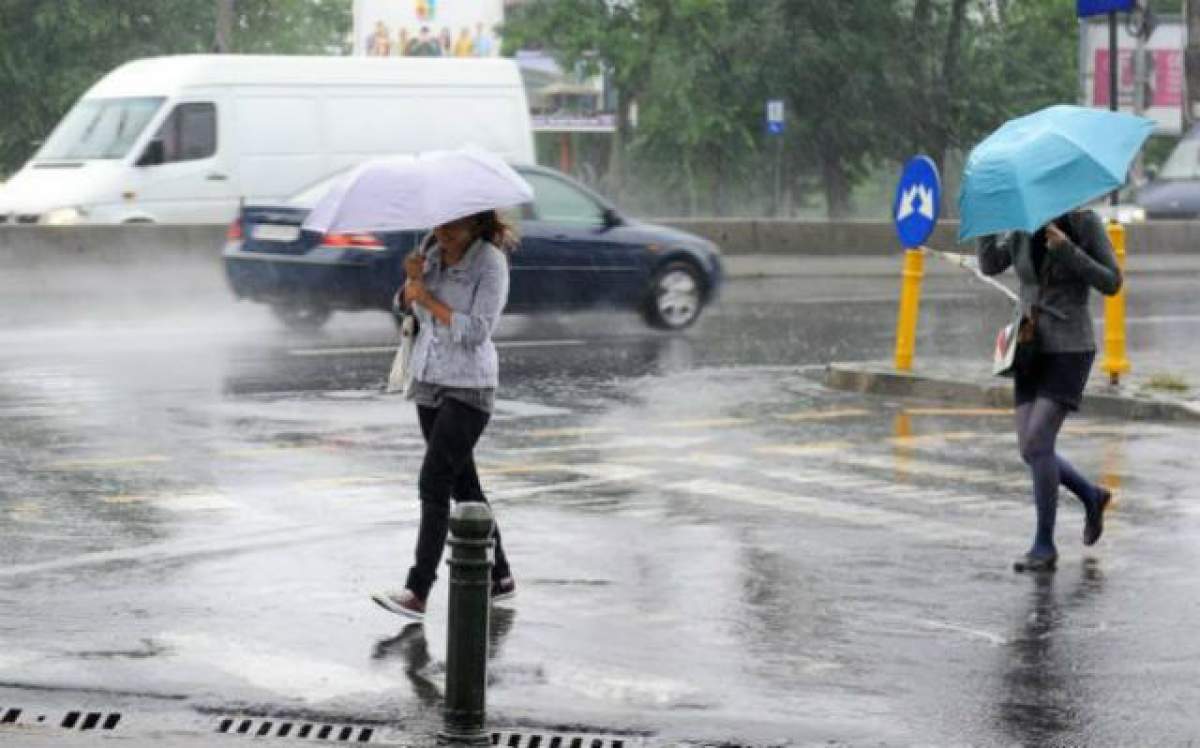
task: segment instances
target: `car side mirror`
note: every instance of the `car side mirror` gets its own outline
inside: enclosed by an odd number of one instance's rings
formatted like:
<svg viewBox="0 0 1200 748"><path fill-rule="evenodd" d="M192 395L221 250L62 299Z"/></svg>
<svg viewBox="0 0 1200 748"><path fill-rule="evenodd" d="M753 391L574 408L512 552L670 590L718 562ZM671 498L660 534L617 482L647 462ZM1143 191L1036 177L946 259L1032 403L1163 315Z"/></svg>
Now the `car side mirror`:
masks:
<svg viewBox="0 0 1200 748"><path fill-rule="evenodd" d="M163 164L165 160L165 148L162 140L157 138L150 141L143 153L136 163L137 166L151 166Z"/></svg>
<svg viewBox="0 0 1200 748"><path fill-rule="evenodd" d="M610 208L606 208L602 214L602 224L605 230L606 230L618 227L624 224L624 221L616 211Z"/></svg>
<svg viewBox="0 0 1200 748"><path fill-rule="evenodd" d="M1146 166L1144 173L1147 181L1153 181L1157 179L1159 173L1159 169L1155 166Z"/></svg>

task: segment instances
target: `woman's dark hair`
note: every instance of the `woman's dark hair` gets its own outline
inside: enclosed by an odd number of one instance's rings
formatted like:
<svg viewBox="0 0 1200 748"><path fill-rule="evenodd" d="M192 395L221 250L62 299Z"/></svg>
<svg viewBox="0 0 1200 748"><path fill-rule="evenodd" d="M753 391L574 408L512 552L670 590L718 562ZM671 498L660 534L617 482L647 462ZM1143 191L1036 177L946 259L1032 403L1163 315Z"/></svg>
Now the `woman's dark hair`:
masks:
<svg viewBox="0 0 1200 748"><path fill-rule="evenodd" d="M471 215L470 220L476 236L489 242L508 254L514 250L519 242L519 238L513 226L509 223L494 209Z"/></svg>

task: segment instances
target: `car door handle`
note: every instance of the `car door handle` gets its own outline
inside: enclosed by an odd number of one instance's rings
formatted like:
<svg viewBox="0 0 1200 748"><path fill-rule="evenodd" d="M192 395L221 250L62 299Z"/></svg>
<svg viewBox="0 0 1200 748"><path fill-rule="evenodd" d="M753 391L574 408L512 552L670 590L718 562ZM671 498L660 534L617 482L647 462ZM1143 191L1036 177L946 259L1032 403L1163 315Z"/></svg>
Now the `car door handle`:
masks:
<svg viewBox="0 0 1200 748"><path fill-rule="evenodd" d="M228 179L227 175L219 173L211 173L206 176L207 181L225 181Z"/></svg>

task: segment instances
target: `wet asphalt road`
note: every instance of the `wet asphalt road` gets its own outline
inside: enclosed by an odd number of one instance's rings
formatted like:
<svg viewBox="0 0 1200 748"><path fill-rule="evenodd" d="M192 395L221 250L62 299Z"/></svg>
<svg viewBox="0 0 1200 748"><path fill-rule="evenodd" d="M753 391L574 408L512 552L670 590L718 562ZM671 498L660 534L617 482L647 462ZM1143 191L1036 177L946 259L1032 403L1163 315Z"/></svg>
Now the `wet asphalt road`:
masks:
<svg viewBox="0 0 1200 748"><path fill-rule="evenodd" d="M1195 428L1076 418L1059 447L1085 472L1116 488L1119 501L1100 546L1082 549L1080 507L1064 492L1058 535L1062 560L1058 574L1033 578L1008 571L1032 531L1032 512L1007 413L827 392L810 375L826 361L886 357L892 348L895 282L835 278L735 280L721 304L687 335L652 334L627 314L507 320L502 330L502 399L477 456L505 532L520 590L515 606L494 616L490 703L493 722L636 731L672 739L913 744L1178 744L1200 736L1200 643L1190 634L1200 613L1200 499L1193 463L1199 440ZM61 688L98 704L130 694L196 707L385 720L422 732L436 726L443 674L445 585L436 588L426 629L408 629L368 602L367 593L401 581L416 530L415 476L422 450L411 406L380 393L393 334L387 317L343 316L317 336L283 334L261 309L229 305L138 320L88 319L10 328L0 335L0 679L7 704ZM1147 278L1131 301L1134 354L1168 368L1196 361L1194 278ZM963 282L942 280L927 287L919 356L983 356L1004 306Z"/></svg>

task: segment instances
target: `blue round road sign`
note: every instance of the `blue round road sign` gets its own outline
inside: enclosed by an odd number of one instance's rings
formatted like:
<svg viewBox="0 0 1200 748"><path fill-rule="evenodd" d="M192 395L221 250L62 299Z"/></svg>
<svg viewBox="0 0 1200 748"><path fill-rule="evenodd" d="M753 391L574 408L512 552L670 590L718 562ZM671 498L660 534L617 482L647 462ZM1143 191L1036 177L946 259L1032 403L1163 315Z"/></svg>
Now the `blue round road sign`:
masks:
<svg viewBox="0 0 1200 748"><path fill-rule="evenodd" d="M892 215L902 245L908 249L922 246L934 230L940 213L941 187L936 165L928 156L916 156L906 163L896 189Z"/></svg>

